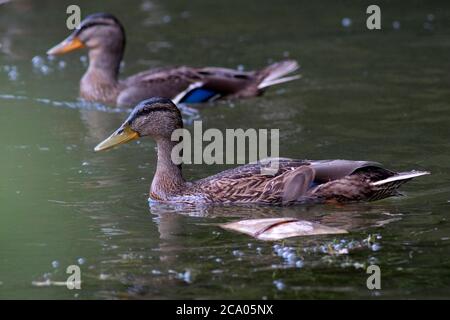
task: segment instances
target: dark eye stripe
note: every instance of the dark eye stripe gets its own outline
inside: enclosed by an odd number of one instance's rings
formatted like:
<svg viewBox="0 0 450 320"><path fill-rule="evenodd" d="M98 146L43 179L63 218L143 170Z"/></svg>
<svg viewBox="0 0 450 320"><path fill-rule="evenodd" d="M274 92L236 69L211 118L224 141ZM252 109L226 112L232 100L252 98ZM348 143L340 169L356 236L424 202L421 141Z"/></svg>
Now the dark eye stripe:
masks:
<svg viewBox="0 0 450 320"><path fill-rule="evenodd" d="M166 107L160 106L162 107L157 107L145 108L137 112L136 116L139 116L147 114L154 112L173 112L173 110L169 109Z"/></svg>
<svg viewBox="0 0 450 320"><path fill-rule="evenodd" d="M79 35L82 31L88 28L95 26L105 25L106 26L112 26L115 24L104 22L98 22L92 21L94 22L89 22L80 25L79 29L77 29L75 35Z"/></svg>

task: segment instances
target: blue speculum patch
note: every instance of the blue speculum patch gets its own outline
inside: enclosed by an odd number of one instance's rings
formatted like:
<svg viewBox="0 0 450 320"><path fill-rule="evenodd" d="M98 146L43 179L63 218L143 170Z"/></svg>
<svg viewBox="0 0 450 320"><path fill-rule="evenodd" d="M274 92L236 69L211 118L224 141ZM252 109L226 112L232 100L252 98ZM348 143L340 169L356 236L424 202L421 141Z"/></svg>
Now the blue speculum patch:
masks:
<svg viewBox="0 0 450 320"><path fill-rule="evenodd" d="M205 102L218 94L215 91L203 88L197 88L188 93L180 102L183 103L198 103Z"/></svg>

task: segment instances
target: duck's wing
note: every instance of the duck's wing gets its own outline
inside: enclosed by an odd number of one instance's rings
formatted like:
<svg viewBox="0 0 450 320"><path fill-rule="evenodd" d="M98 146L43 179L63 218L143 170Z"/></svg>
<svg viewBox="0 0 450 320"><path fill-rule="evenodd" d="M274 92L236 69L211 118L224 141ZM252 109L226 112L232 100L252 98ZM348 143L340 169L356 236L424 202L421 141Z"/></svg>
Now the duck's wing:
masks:
<svg viewBox="0 0 450 320"><path fill-rule="evenodd" d="M261 70L245 72L226 68L213 67L197 68L186 67L164 68L142 72L128 78L121 82L122 90L117 99L119 105L133 105L144 99L154 96L166 97L172 99L177 103L199 103L227 97L233 97L238 98L256 96L261 94L265 88L277 84L293 80L299 76L284 77L288 74L298 69L298 63L292 60L288 60L273 64Z"/></svg>
<svg viewBox="0 0 450 320"><path fill-rule="evenodd" d="M174 68L163 68L145 71L127 78L121 82L122 90L117 99L117 103L121 106L132 106L143 100L153 97L163 97L172 99L185 90L193 83L201 81L201 77L194 68L180 67Z"/></svg>
<svg viewBox="0 0 450 320"><path fill-rule="evenodd" d="M207 194L211 202L238 203L252 203L275 204L282 204L298 198L305 194L310 187L314 178L314 171L310 166L309 161L288 159L271 159L278 161L278 169L275 174L269 174L264 170L269 163L263 162L259 162L246 165L224 171L204 179L196 181L192 186L192 191Z"/></svg>
<svg viewBox="0 0 450 320"><path fill-rule="evenodd" d="M216 93L215 98L243 98L257 96L261 95L265 89L271 86L299 79L300 75L287 76L291 73L299 69L299 64L294 60L287 60L274 63L260 70L247 72L225 68L211 67L198 69L198 72L202 75L204 84L202 88ZM190 100L189 94L184 100Z"/></svg>

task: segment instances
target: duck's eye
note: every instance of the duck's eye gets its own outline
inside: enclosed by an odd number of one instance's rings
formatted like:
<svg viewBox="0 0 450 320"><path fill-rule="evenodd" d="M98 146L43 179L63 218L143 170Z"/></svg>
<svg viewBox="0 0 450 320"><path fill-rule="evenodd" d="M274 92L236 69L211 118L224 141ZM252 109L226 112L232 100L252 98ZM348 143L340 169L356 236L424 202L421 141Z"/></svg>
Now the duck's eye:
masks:
<svg viewBox="0 0 450 320"><path fill-rule="evenodd" d="M124 131L124 129L120 129L117 131L117 135L118 133L119 135L123 133Z"/></svg>

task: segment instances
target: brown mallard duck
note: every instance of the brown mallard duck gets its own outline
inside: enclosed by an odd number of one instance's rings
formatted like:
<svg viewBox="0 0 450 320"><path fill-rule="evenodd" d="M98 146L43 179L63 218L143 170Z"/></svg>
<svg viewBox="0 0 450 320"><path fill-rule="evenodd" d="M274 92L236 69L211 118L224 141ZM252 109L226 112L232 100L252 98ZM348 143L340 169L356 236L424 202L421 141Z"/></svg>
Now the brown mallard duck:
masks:
<svg viewBox="0 0 450 320"><path fill-rule="evenodd" d="M376 200L398 195L397 190L399 186L415 177L430 174L423 171L396 172L385 169L378 163L369 161L323 160L316 161L281 158L270 161L278 161L279 167L278 171L272 175L262 174L266 161L249 164L234 168L200 180L188 182L183 178L181 166L174 164L171 158L172 149L178 142L170 140L173 130L182 128L183 124L179 109L169 99L159 98L151 98L137 105L122 125L108 138L95 147L95 151L101 151L143 136L149 136L156 140L158 154L156 171L151 186L149 199L156 201L197 204L206 203L242 204L248 203L278 205L314 202L343 202Z"/></svg>
<svg viewBox="0 0 450 320"><path fill-rule="evenodd" d="M297 61L289 60L275 63L261 70L246 72L223 68L214 67L194 68L184 66L180 67L155 69L142 72L122 80L118 80L120 64L123 57L125 46L125 31L119 20L109 13L97 13L87 16L71 35L46 53L50 55L60 55L86 46L89 51L89 68L80 81L80 96L89 101L94 101L122 106L133 106L145 99L153 97L165 97L181 103L198 103L225 98L240 98L258 96L262 94L267 87L299 78L299 75L285 76L299 68Z"/></svg>

